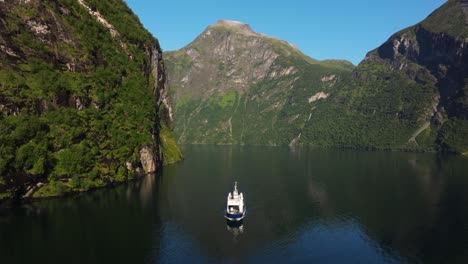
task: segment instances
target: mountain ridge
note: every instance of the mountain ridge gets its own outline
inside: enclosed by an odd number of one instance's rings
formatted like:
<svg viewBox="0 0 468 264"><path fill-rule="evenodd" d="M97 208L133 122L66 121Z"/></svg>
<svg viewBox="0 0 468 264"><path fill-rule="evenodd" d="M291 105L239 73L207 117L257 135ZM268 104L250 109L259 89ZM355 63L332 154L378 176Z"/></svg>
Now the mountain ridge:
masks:
<svg viewBox="0 0 468 264"><path fill-rule="evenodd" d="M335 62L348 64L354 65L353 63L344 59L330 59L318 60L313 58L308 55L304 54L296 45L285 40L254 31L249 24L241 21L230 20L224 19L220 19L214 23L209 25L190 43L185 47L189 46L198 40L198 38L203 37L209 36L211 34L211 30L220 30L224 32L228 32L232 34L242 34L246 36L265 38L273 41L277 41L285 44L297 52L306 57L312 62L328 62L332 63ZM176 50L169 50L168 53L178 51Z"/></svg>
<svg viewBox="0 0 468 264"><path fill-rule="evenodd" d="M196 142L203 143L213 142L209 137L205 139L200 135L214 133L221 137L221 131L225 131L228 135L214 140L218 143L241 143L259 137L251 133L248 137L243 133L246 122L239 116L235 117L231 116L222 121L219 116L212 119L219 127L210 132L202 132L203 128L196 127L200 132L190 132L185 122L198 114L197 110L200 106L203 112L199 117L209 115L207 107L214 107L208 98L213 98L222 115L228 115L228 111L250 111L248 105L259 96L269 94L268 99L273 99L270 103L276 107L265 106L265 113L270 112L266 118L275 123L279 119L275 108L279 109L287 103L284 98L277 97L280 94L286 92L296 85L302 86L307 95L302 95L305 101L310 97L321 91L312 92L307 90L315 90L322 86L326 76L333 76L331 83L342 74L349 74L354 66L349 62L336 60L318 61L307 56L287 42L254 32L242 22L227 22L222 20L209 26L193 41L185 47L176 51L165 52L170 79L170 90L171 99L176 101L175 106L175 134L182 133L182 139L193 136L197 137ZM306 72L310 72L314 80L309 83L306 79L298 80ZM185 121L179 124L177 116L181 111L185 111ZM262 144L280 144L275 141L269 140ZM202 122L210 122L210 118L203 118ZM263 95L253 95L261 90ZM267 129L266 124L263 124L261 130ZM284 129L275 124L279 130ZM312 84L316 87L307 87ZM267 86L272 88L264 90ZM196 114L190 114L193 110ZM198 106L191 110L194 105ZM279 141L279 136L275 136ZM294 100L303 100L298 98Z"/></svg>

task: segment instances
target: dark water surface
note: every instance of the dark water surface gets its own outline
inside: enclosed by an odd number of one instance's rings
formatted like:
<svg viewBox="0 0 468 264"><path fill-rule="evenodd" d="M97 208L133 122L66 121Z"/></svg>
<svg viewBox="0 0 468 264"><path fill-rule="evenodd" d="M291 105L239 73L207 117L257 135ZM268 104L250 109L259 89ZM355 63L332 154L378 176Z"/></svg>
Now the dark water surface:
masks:
<svg viewBox="0 0 468 264"><path fill-rule="evenodd" d="M254 147L187 146L185 150L186 161L167 167L161 175L147 177L142 181L59 200L50 200L27 205L0 213L0 263L240 263L468 263L468 158L452 156L444 157L431 154L351 151ZM239 181L239 188L245 196L248 213L241 227L229 227L223 217L226 195L235 180Z"/></svg>

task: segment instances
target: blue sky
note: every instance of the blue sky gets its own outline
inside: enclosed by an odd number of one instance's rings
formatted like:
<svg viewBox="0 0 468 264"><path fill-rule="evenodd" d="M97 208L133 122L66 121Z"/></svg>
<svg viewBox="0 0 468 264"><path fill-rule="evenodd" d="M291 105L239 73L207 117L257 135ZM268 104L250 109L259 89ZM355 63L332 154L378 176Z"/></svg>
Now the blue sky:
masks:
<svg viewBox="0 0 468 264"><path fill-rule="evenodd" d="M295 44L307 55L316 59L348 59L356 65L362 60L367 52L379 46L394 33L406 27L413 25L422 20L447 0L293 0L280 1L274 0L200 0L196 1L170 0L126 0L127 4L139 17L144 26L160 41L163 50L173 50L181 48L189 43L194 39L209 25L221 19L241 21L249 24L254 31L282 39Z"/></svg>

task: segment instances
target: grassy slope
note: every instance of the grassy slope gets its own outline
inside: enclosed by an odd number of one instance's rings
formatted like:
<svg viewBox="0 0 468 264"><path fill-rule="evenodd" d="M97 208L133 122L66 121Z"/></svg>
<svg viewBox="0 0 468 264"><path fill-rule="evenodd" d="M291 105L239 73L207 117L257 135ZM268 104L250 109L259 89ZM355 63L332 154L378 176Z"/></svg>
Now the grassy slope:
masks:
<svg viewBox="0 0 468 264"><path fill-rule="evenodd" d="M419 24L428 30L437 33L444 33L454 37L463 39L468 38L468 29L466 25L466 14L464 14L460 5L462 5L461 1L457 0L451 0L446 3L439 8L434 12L426 19ZM467 5L465 2L465 6Z"/></svg>
<svg viewBox="0 0 468 264"><path fill-rule="evenodd" d="M270 48L280 55L276 60L274 68L286 69L291 66L298 69L297 73L276 78L267 78L251 86L246 93L227 89L208 98L198 95L196 91L180 92L177 86L172 83L170 91L177 100L175 107L175 133L181 143L244 144L257 144L270 145L287 144L303 130L312 108L316 107L314 103L308 103L308 98L319 92L333 93L337 92L334 87L321 81L322 77L334 74L338 78L344 78L350 74L354 66L346 61L318 61L310 58L283 42L274 39L266 38ZM182 75L192 67L193 63L185 52L168 52L167 57L170 73L174 75ZM191 46L196 46L200 43L192 43Z"/></svg>

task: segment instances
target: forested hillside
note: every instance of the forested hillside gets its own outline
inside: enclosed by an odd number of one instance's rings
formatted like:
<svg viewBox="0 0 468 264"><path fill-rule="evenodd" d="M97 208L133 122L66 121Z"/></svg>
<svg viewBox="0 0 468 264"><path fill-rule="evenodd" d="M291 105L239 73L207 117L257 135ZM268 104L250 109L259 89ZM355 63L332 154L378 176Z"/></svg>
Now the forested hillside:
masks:
<svg viewBox="0 0 468 264"><path fill-rule="evenodd" d="M181 155L170 130L171 124L170 107L167 102L165 68L159 43L142 26L138 19L122 0L57 0L33 1L5 0L0 5L0 199L58 196L68 192L81 191L129 180L141 175L159 170L163 163L176 162Z"/></svg>

